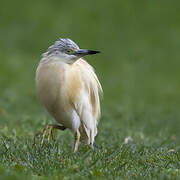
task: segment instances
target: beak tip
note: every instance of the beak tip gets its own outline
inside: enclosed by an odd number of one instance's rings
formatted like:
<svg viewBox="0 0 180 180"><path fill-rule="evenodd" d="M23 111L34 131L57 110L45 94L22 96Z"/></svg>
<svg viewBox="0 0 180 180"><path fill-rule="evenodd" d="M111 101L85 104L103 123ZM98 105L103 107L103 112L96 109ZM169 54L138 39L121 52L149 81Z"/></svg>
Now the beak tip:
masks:
<svg viewBox="0 0 180 180"><path fill-rule="evenodd" d="M89 50L88 54L92 55L95 54L102 53L100 51L90 50Z"/></svg>

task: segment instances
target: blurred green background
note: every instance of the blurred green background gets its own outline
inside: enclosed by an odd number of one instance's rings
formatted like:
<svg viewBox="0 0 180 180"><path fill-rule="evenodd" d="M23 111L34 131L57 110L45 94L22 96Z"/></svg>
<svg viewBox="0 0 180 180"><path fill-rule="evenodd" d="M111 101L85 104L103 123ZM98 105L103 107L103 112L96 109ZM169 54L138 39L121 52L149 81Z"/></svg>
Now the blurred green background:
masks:
<svg viewBox="0 0 180 180"><path fill-rule="evenodd" d="M148 143L154 143L158 138L163 141L163 139L170 138L169 142L179 143L180 137L180 127L179 123L180 113L180 8L180 0L136 0L125 0L83 1L79 0L73 1L68 0L64 1L60 1L56 0L52 1L38 0L26 1L18 0L14 1L6 0L2 0L0 8L0 133L9 136L13 135L14 130L19 136L30 137L38 130L42 129L49 122L49 117L37 101L35 94L35 72L41 56L51 44L60 37L67 37L73 40L82 48L86 48L100 50L102 53L96 56L86 57L86 60L95 68L104 90L104 97L102 103L102 119L100 123L99 130L100 134L97 138L97 144L102 142L115 144L122 143L125 136L131 136L134 138L147 139ZM105 137L109 137L109 132L116 140L102 139Z"/></svg>

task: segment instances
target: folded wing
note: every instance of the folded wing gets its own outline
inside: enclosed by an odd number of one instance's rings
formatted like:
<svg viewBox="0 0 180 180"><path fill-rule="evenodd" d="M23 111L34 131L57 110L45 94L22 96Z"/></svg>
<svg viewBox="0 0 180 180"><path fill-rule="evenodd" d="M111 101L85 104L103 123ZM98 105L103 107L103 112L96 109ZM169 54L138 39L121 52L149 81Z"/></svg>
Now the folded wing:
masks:
<svg viewBox="0 0 180 180"><path fill-rule="evenodd" d="M97 126L100 115L100 102L99 97L102 93L102 88L100 83L92 67L85 60L81 59L79 59L79 60L75 62L73 66L76 66L76 69L79 69L80 76L82 84L81 83L81 88L79 91L79 96L75 99L73 99L73 103L76 111L80 118L81 123L80 127L81 139L84 142L88 144L93 144L94 140L95 135L96 137L97 131Z"/></svg>

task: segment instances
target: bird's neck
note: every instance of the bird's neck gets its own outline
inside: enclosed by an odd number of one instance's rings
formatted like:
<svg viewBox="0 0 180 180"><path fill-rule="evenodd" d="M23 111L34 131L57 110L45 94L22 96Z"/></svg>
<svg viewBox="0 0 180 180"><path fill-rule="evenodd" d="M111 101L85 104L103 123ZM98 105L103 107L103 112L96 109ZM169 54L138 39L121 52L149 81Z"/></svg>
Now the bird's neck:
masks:
<svg viewBox="0 0 180 180"><path fill-rule="evenodd" d="M62 57L59 57L54 56L50 57L43 57L40 62L40 63L44 64L55 63L61 63L63 65L70 65L70 66L76 61L72 60L72 61L66 59Z"/></svg>

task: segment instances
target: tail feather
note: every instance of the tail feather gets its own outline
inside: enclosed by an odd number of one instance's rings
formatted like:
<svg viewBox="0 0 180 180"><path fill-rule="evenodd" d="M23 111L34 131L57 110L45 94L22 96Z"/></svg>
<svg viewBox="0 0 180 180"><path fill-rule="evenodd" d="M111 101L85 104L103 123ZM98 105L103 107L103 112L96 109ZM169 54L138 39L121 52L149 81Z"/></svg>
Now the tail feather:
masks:
<svg viewBox="0 0 180 180"><path fill-rule="evenodd" d="M88 144L92 144L93 146L95 136L97 135L97 127L94 127L94 129L89 129L84 125L86 124L82 124L79 129L80 130L81 138L80 136L80 141L84 143L90 145Z"/></svg>

